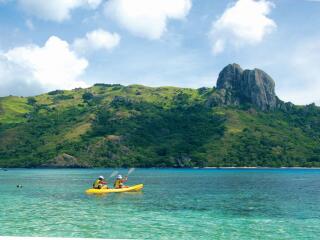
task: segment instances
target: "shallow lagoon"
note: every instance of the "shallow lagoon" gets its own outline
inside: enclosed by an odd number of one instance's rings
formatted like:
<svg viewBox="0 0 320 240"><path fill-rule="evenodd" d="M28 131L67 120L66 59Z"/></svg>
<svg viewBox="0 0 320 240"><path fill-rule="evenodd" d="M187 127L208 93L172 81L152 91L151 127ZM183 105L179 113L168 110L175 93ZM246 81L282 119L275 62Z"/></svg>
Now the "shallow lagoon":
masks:
<svg viewBox="0 0 320 240"><path fill-rule="evenodd" d="M320 233L320 170L304 169L144 169L138 169L130 175L129 184L144 183L145 187L142 193L133 193L111 194L103 196L89 196L84 194L85 189L89 188L95 178L100 175L109 176L113 169L64 169L60 170L46 169L9 169L9 171L0 171L0 235L23 236L118 238L153 239L319 239ZM17 184L23 184L23 189L15 188ZM128 170L122 170L123 175Z"/></svg>

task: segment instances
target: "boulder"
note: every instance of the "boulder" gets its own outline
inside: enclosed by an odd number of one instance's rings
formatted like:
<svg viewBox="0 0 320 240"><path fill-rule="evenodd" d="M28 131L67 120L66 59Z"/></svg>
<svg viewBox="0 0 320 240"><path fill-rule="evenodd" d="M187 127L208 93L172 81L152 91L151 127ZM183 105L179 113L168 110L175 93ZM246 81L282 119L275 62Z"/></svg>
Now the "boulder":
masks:
<svg viewBox="0 0 320 240"><path fill-rule="evenodd" d="M244 70L237 64L229 64L220 72L219 77L217 81L217 87L218 93L217 93L214 101L222 102L226 105L232 105L251 104L259 109L264 111L268 110L272 110L276 108L279 101L275 93L275 83L273 79L266 73L260 69L248 70Z"/></svg>
<svg viewBox="0 0 320 240"><path fill-rule="evenodd" d="M242 80L242 75L243 71L239 64L229 64L220 72L217 83L217 89L233 90L231 91L233 91L240 88L240 84Z"/></svg>

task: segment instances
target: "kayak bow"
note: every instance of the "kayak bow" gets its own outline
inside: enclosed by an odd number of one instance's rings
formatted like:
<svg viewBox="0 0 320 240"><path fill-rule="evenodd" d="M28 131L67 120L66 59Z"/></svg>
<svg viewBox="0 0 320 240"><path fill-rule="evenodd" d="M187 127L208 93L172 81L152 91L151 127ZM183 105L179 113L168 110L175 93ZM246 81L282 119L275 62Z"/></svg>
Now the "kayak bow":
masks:
<svg viewBox="0 0 320 240"><path fill-rule="evenodd" d="M134 192L142 190L144 185L143 184L139 184L137 185L136 185L129 187L117 189L110 189L95 189L93 188L86 190L87 195L88 194L98 194L113 193L130 192Z"/></svg>

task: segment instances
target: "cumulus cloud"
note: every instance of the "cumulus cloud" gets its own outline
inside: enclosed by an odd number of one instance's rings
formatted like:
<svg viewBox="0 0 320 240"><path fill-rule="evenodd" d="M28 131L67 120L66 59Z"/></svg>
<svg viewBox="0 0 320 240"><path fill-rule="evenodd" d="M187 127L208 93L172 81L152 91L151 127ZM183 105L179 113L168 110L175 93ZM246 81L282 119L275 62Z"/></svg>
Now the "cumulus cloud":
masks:
<svg viewBox="0 0 320 240"><path fill-rule="evenodd" d="M85 38L79 38L75 40L73 44L73 48L79 53L83 54L89 52L97 50L110 50L117 46L120 42L120 36L116 33L111 33L102 29L97 29L86 34Z"/></svg>
<svg viewBox="0 0 320 240"><path fill-rule="evenodd" d="M216 54L223 52L227 45L231 45L237 47L248 44L254 45L262 41L265 36L273 31L277 26L275 22L271 19L268 16L274 4L266 0L239 0L234 4L226 9L220 18L213 22L210 36L213 41L213 53Z"/></svg>
<svg viewBox="0 0 320 240"><path fill-rule="evenodd" d="M69 44L57 37L53 36L52 35L42 47L35 45L30 45L14 48L4 53L0 53L0 77L1 95L14 94L23 94L38 93L43 90L47 91L57 89L71 89L77 87L83 87L88 86L80 78L85 71L88 65L88 61L83 58L79 58L70 48ZM20 93L21 87L25 87L26 89ZM34 89L34 91L28 91L28 89Z"/></svg>
<svg viewBox="0 0 320 240"><path fill-rule="evenodd" d="M191 0L118 0L110 0L105 3L104 10L106 16L111 18L118 22L123 27L132 33L138 36L145 37L149 39L159 39L167 29L167 23L169 19L175 19L180 20L185 18L188 14L192 6Z"/></svg>
<svg viewBox="0 0 320 240"><path fill-rule="evenodd" d="M54 21L61 22L70 18L70 12L74 9L81 7L89 8L94 9L100 5L102 0L53 0L49 1L31 0L18 0L18 4L23 10L29 14L45 20L50 20Z"/></svg>
<svg viewBox="0 0 320 240"><path fill-rule="evenodd" d="M11 94L16 95L24 95L27 93L33 95L42 91L42 86L33 84L33 80L32 73L27 69L23 67L8 60L5 56L0 54L0 96L6 96Z"/></svg>

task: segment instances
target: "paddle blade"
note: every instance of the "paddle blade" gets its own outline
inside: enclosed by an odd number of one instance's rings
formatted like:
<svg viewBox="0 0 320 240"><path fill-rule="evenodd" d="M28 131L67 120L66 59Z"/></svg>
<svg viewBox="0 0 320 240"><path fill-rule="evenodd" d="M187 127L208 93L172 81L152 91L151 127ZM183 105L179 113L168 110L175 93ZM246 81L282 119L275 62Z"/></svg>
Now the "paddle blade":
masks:
<svg viewBox="0 0 320 240"><path fill-rule="evenodd" d="M118 173L118 171L113 171L111 175L108 177L111 178L117 175Z"/></svg>
<svg viewBox="0 0 320 240"><path fill-rule="evenodd" d="M128 174L126 175L130 175L135 169L136 168L131 168L128 170Z"/></svg>

